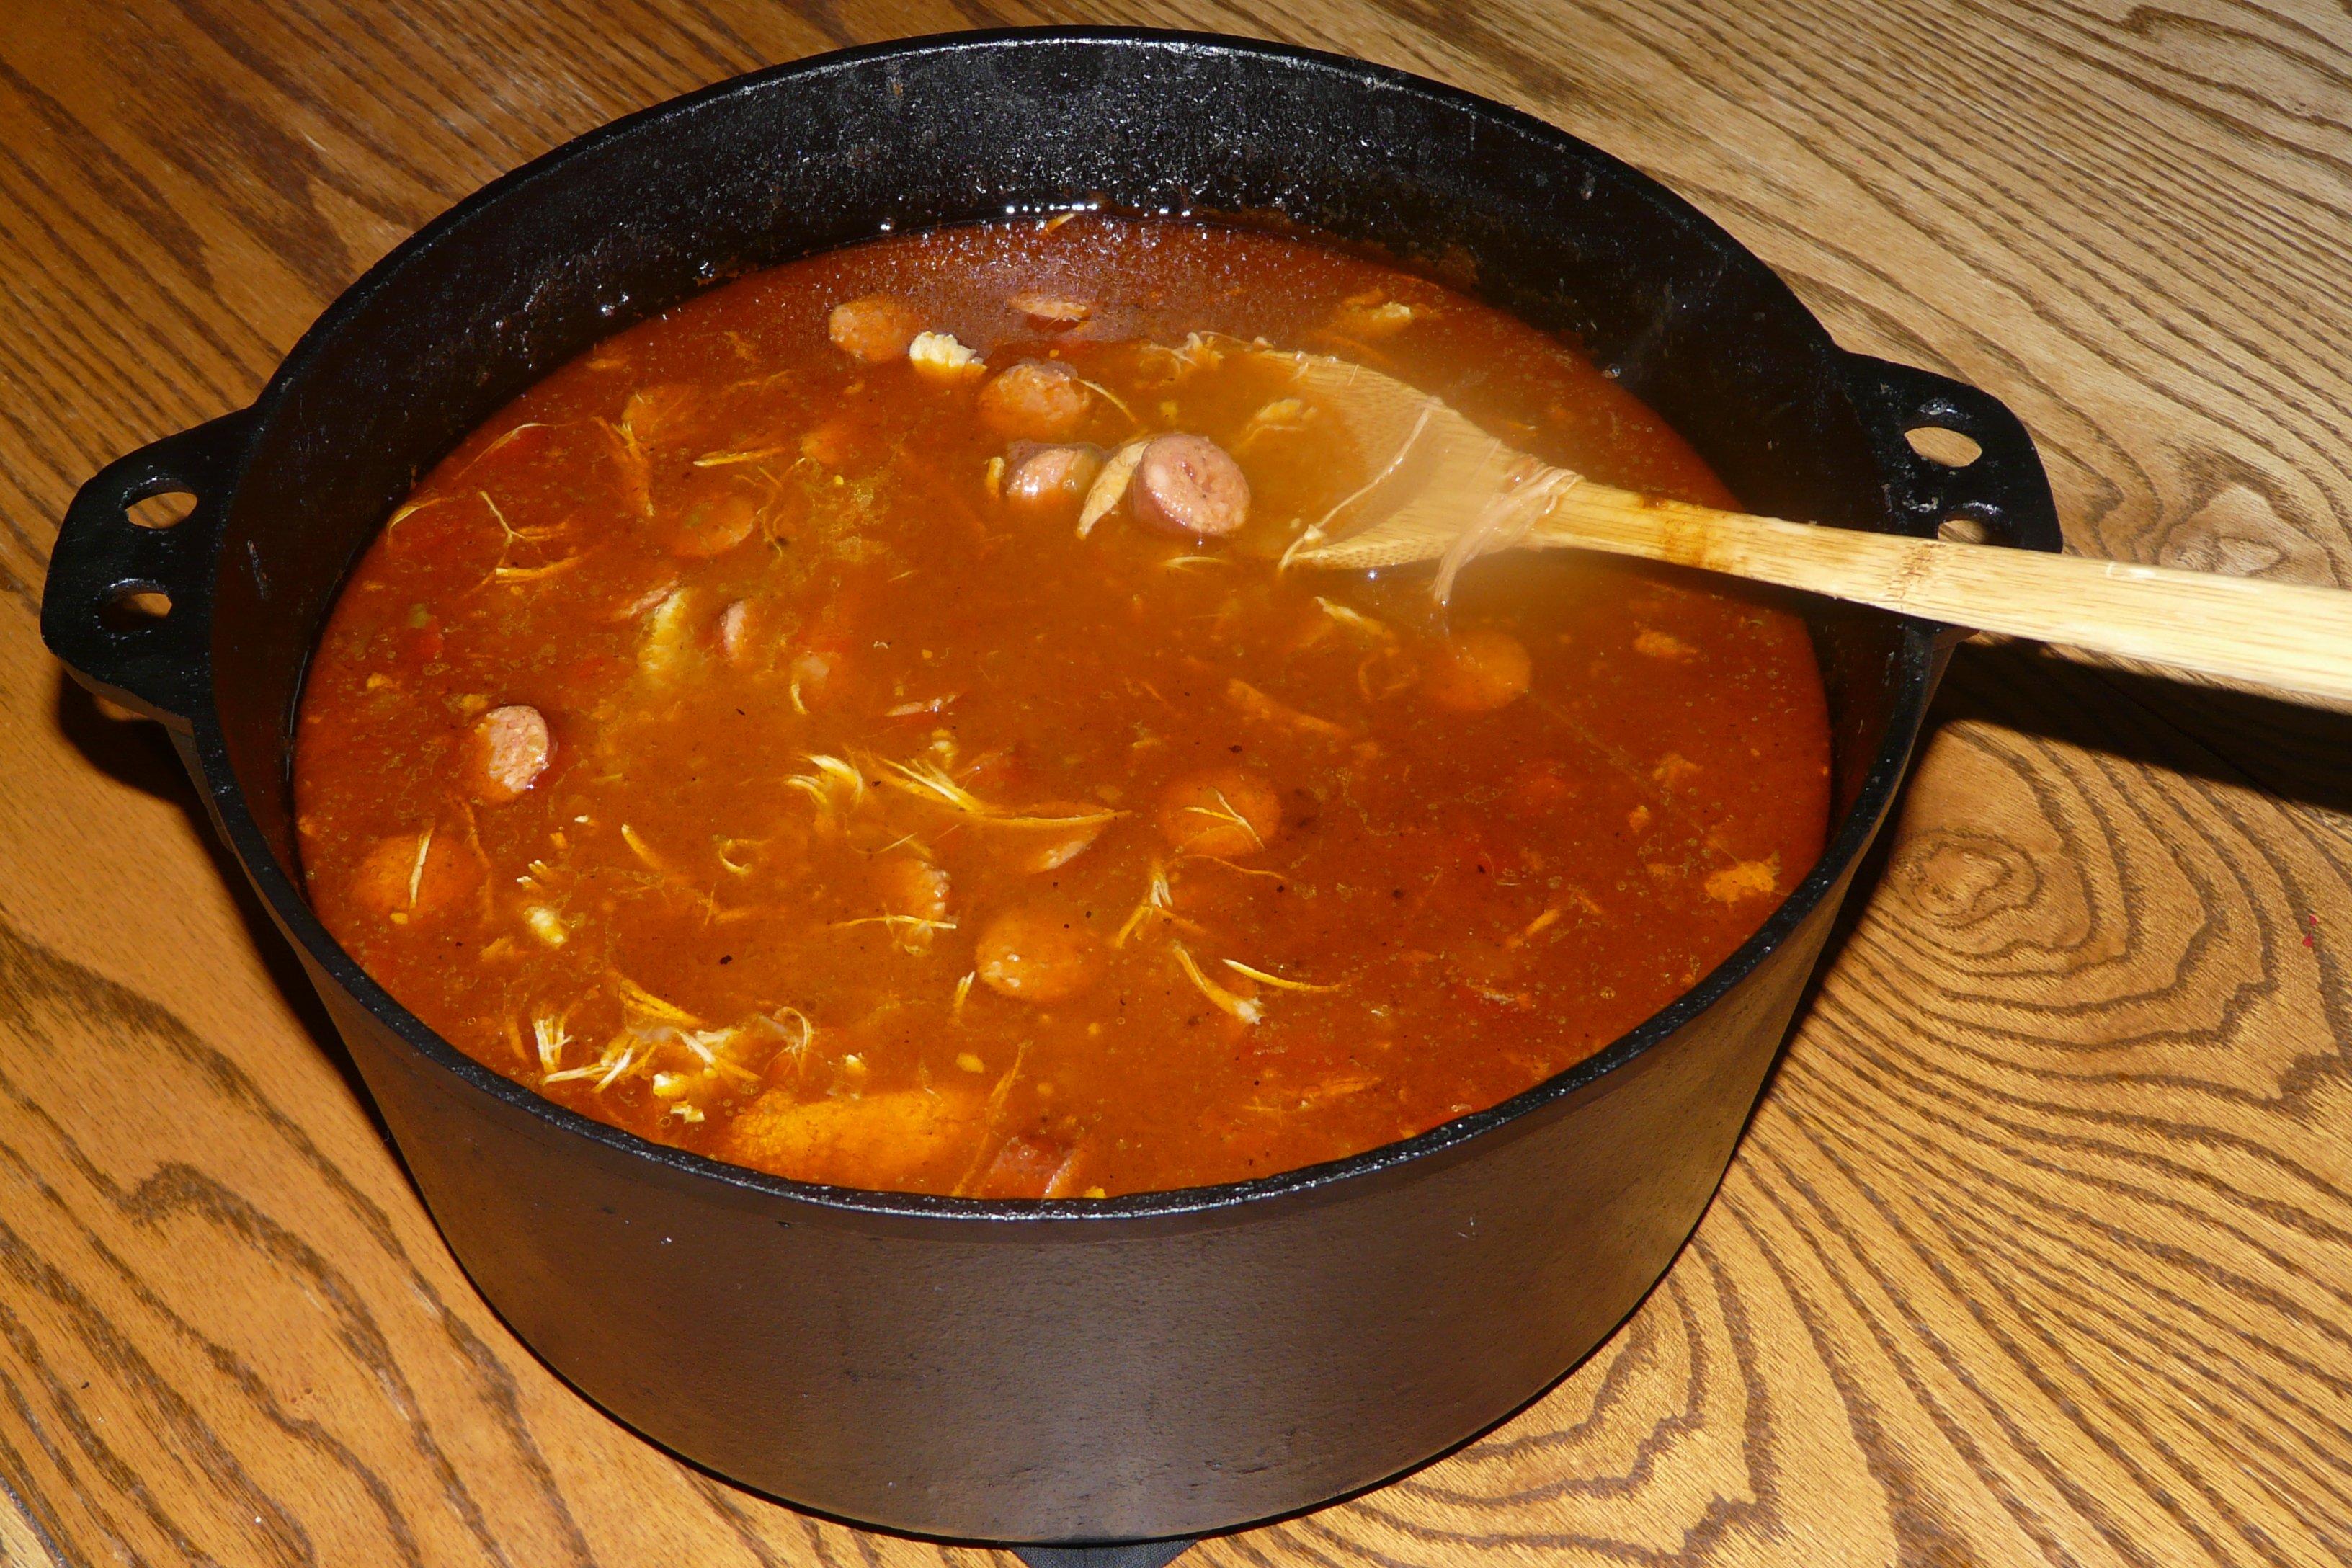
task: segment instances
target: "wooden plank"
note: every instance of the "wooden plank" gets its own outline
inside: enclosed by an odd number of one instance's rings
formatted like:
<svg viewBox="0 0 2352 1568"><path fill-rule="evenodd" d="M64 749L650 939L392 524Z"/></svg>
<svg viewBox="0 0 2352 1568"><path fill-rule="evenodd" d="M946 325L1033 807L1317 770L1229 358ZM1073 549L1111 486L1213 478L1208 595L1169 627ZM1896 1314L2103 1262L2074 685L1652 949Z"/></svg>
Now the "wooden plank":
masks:
<svg viewBox="0 0 2352 1568"><path fill-rule="evenodd" d="M2346 220L2351 26L2282 5L1816 5L1189 3L1075 8L859 0L795 9L725 1L477 8L418 1L142 0L124 7L30 7L0 35L0 1562L908 1563L980 1555L846 1531L714 1483L619 1430L540 1367L469 1291L371 1120L315 1001L204 833L200 809L152 731L109 720L58 680L32 618L48 539L72 486L114 452L245 402L318 309L377 254L482 180L612 115L756 64L877 36L1052 17L1204 25L1349 49L1515 100L1668 178L1781 268L1849 344L1962 374L2012 403L2042 441L2077 549L2309 582L2347 581ZM1198 1549L1222 1563L2330 1563L2352 1558L2352 998L2348 722L2004 646L1963 651L1895 831L1717 1203L1665 1283L1592 1361L1517 1420L1434 1468L1344 1505Z"/></svg>

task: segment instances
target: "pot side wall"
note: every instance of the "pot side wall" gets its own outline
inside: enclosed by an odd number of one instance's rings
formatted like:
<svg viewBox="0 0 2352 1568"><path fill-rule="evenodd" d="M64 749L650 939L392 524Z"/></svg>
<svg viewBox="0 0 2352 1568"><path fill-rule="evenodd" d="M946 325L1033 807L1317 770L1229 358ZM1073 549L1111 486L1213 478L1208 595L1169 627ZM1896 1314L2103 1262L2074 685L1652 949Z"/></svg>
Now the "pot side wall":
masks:
<svg viewBox="0 0 2352 1568"><path fill-rule="evenodd" d="M982 1220L858 1212L739 1186L567 1133L429 1063L322 973L312 973L436 1221L483 1295L551 1366L615 1416L686 1457L793 1503L864 1522L924 1534L1008 1542L1133 1539L1213 1531L1319 1503L1414 1466L1503 1418L1581 1359L1635 1306L1698 1220L1726 1166L1838 906L1832 898L1736 989L1673 1036L1591 1087L1461 1147L1355 1175L1331 1186L1185 1215L1137 1219Z"/></svg>

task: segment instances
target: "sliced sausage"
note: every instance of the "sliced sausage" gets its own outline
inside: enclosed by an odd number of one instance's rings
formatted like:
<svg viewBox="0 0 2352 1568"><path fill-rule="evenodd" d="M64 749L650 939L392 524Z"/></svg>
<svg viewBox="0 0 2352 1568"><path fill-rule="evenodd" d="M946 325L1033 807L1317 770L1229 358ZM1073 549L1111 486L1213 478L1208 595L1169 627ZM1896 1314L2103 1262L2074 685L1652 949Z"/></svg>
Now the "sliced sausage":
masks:
<svg viewBox="0 0 2352 1568"><path fill-rule="evenodd" d="M903 355L924 324L921 315L911 303L893 296L877 294L847 301L834 307L827 321L831 342L857 360L876 363L887 363Z"/></svg>
<svg viewBox="0 0 2352 1568"><path fill-rule="evenodd" d="M530 705L517 704L495 708L482 714L469 729L461 754L461 777L469 793L486 805L504 805L516 799L530 789L549 764L553 748L550 729L542 714Z"/></svg>
<svg viewBox="0 0 2352 1568"><path fill-rule="evenodd" d="M482 869L461 835L436 831L395 836L376 841L362 857L352 874L349 893L354 901L373 915L401 924L442 914L473 893L480 885Z"/></svg>
<svg viewBox="0 0 2352 1568"><path fill-rule="evenodd" d="M1027 447L1017 451L1004 483L1004 499L1017 512L1034 517L1059 517L1076 510L1103 466L1099 449L1085 445L1056 445Z"/></svg>
<svg viewBox="0 0 2352 1568"><path fill-rule="evenodd" d="M982 931L975 947L976 968L980 980L1000 994L1034 1003L1051 1003L1077 994L1092 983L1100 966L1100 947L1075 916L1044 906L1025 906L999 914Z"/></svg>
<svg viewBox="0 0 2352 1568"><path fill-rule="evenodd" d="M1070 366L1055 361L1021 361L995 375L979 393L976 407L982 423L1002 436L1046 441L1063 440L1079 432L1092 409L1094 395Z"/></svg>
<svg viewBox="0 0 2352 1568"><path fill-rule="evenodd" d="M898 945L909 952L925 952L932 947L936 929L948 921L950 880L948 872L910 855L893 855L874 862L870 875L872 889L887 914L904 917L908 922L894 931Z"/></svg>
<svg viewBox="0 0 2352 1568"><path fill-rule="evenodd" d="M667 519L667 544L671 554L687 559L705 559L724 553L745 542L758 523L759 508L752 497L739 489L707 488L682 500Z"/></svg>
<svg viewBox="0 0 2352 1568"><path fill-rule="evenodd" d="M846 416L835 416L815 426L802 436L798 447L803 457L823 467L835 469L850 470L865 466L873 454L874 431L867 423Z"/></svg>
<svg viewBox="0 0 2352 1568"><path fill-rule="evenodd" d="M1260 853L1278 837L1282 826L1280 797L1272 784L1258 774L1238 768L1222 768L1191 775L1171 784L1162 794L1157 817L1161 835L1178 852L1235 859Z"/></svg>
<svg viewBox="0 0 2352 1568"><path fill-rule="evenodd" d="M1435 705L1457 712L1480 712L1502 708L1528 691L1531 675L1530 658L1524 646L1516 638L1499 631L1482 629L1449 637L1440 647L1423 676L1423 691Z"/></svg>
<svg viewBox="0 0 2352 1568"><path fill-rule="evenodd" d="M1139 521L1171 534L1200 539L1221 538L1234 534L1246 522L1251 496L1248 482L1237 462L1214 442L1194 434L1170 434L1154 438L1144 449L1134 474L1132 507Z"/></svg>

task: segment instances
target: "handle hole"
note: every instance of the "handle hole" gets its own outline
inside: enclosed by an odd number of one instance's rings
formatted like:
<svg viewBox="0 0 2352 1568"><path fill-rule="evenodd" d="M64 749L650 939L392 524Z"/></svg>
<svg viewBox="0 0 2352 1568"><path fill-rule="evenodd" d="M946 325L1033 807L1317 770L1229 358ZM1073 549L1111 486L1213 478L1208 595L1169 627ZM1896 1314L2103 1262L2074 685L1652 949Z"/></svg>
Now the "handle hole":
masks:
<svg viewBox="0 0 2352 1568"><path fill-rule="evenodd" d="M194 510L198 499L194 492L184 489L168 489L142 498L130 504L124 511L128 521L140 527L153 530L168 529L183 521Z"/></svg>
<svg viewBox="0 0 2352 1568"><path fill-rule="evenodd" d="M1981 456L1982 448L1979 443L1959 431L1937 425L1927 424L1906 430L1906 438L1918 456L1940 466L1956 469L1968 468Z"/></svg>
<svg viewBox="0 0 2352 1568"><path fill-rule="evenodd" d="M1946 519L1937 527L1937 537L1948 542L1970 544L1983 544L1990 542L1991 535L1984 521L1977 518L1956 514Z"/></svg>
<svg viewBox="0 0 2352 1568"><path fill-rule="evenodd" d="M114 631L130 631L157 626L171 615L173 605L169 595L152 583L130 582L118 584L100 605L100 616L103 624Z"/></svg>

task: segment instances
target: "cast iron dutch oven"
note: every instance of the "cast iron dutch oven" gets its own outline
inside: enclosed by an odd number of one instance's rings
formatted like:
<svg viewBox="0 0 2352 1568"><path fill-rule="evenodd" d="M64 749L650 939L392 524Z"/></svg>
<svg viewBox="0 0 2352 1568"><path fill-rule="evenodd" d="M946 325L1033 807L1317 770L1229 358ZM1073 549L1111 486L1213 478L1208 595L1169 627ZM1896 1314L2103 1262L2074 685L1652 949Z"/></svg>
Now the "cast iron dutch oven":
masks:
<svg viewBox="0 0 2352 1568"><path fill-rule="evenodd" d="M1809 612L1833 713L1836 816L1826 857L1758 934L1685 996L1582 1065L1502 1105L1360 1156L1243 1184L1094 1201L977 1201L814 1187L714 1163L583 1119L478 1066L427 1030L339 948L305 902L290 823L289 734L308 656L343 577L415 476L512 395L599 336L727 276L881 232L1075 206L1277 216L1431 263L1525 319L1573 338L1681 429L1751 508L1838 526L1920 534L1965 515L2006 544L2053 550L2060 542L2044 474L2020 423L1988 395L1933 374L1843 352L1771 270L1691 206L1625 165L1536 120L1440 85L1349 59L1213 37L1088 30L955 36L849 51L741 78L614 122L489 185L390 255L320 317L251 407L140 449L101 470L71 503L47 575L43 635L88 686L167 723L218 825L324 997L433 1215L482 1294L547 1363L623 1422L722 1475L819 1511L913 1532L1024 1543L1195 1534L1310 1506L1422 1463L1522 1405L1601 1341L1661 1275L1715 1191L1854 868L1889 805L1949 646L1944 627L1824 604ZM1963 431L1983 454L1958 469L1916 457L1903 432L1927 423ZM176 528L133 526L129 503L183 489L199 502ZM167 617L130 627L110 608L142 589L170 595Z"/></svg>

